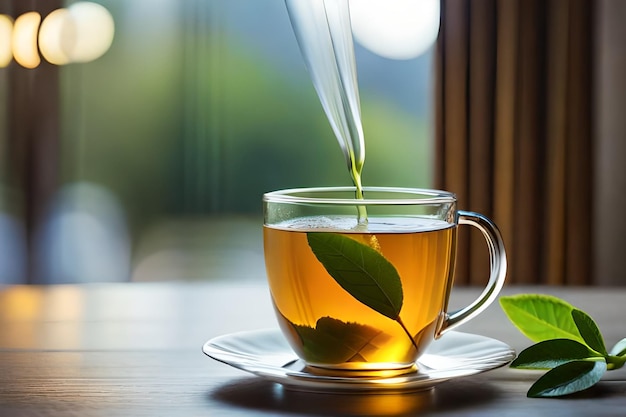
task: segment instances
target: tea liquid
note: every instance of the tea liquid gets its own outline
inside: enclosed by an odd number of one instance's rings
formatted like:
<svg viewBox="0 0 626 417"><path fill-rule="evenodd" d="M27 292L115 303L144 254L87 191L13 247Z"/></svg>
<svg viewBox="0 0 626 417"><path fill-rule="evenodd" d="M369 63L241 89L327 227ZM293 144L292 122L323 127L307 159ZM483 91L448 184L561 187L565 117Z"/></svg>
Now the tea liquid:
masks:
<svg viewBox="0 0 626 417"><path fill-rule="evenodd" d="M414 344L398 322L383 315L358 301L334 280L314 255L307 241L307 232L332 232L332 229L315 227L316 219L298 219L294 222L264 227L265 258L272 299L280 325L290 337L292 346L308 363L327 363L352 362L357 368L369 363L374 370L382 364L396 363L399 367L412 365L417 355L415 344L422 351L432 337L446 301L453 273L456 228L443 221L399 218L370 218L366 231L341 233L374 248L393 264L400 275L403 291L403 305L399 316L410 334L414 336ZM311 333L323 333L324 341L307 346L307 336ZM332 219L341 223L355 219ZM323 218L320 223L328 225L329 219Z"/></svg>

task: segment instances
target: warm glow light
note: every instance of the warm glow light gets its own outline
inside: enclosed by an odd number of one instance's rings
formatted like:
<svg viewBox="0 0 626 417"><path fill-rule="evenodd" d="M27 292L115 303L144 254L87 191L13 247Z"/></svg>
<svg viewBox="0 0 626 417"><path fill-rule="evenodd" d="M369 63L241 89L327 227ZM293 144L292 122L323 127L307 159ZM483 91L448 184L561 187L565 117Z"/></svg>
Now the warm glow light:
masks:
<svg viewBox="0 0 626 417"><path fill-rule="evenodd" d="M19 64L26 68L34 68L38 66L41 60L38 52L37 43L37 38L38 28L41 21L41 17L39 13L35 12L28 12L18 17L14 24L12 42L13 57Z"/></svg>
<svg viewBox="0 0 626 417"><path fill-rule="evenodd" d="M350 0L350 9L354 38L362 45L371 51L381 56L392 59L410 59L415 58L430 48L436 39L439 31L440 9L440 0Z"/></svg>
<svg viewBox="0 0 626 417"><path fill-rule="evenodd" d="M42 293L28 287L16 286L4 290L0 295L0 316L17 321L30 321L38 317L41 311L42 303Z"/></svg>
<svg viewBox="0 0 626 417"><path fill-rule="evenodd" d="M62 65L70 62L70 58L63 46L67 43L69 38L73 43L76 36L75 25L67 9L57 9L49 14L42 22L39 32L39 46L41 53L46 60L51 63L57 65Z"/></svg>
<svg viewBox="0 0 626 417"><path fill-rule="evenodd" d="M71 62L90 62L102 56L110 47L112 43L114 35L114 21L108 10L99 4L88 2L78 2L73 4L67 9L75 26L75 36L72 43L69 39L66 44L64 40L64 48L70 58Z"/></svg>
<svg viewBox="0 0 626 417"><path fill-rule="evenodd" d="M92 61L102 56L111 46L114 34L114 22L110 13L101 5L90 2L77 2L66 8L58 9L50 13L41 23L37 38L37 28L39 21L32 23L33 28L28 31L30 35L34 31L35 40L38 40L39 49L43 57L49 62L56 65L62 65L72 63L83 63ZM20 45L19 50L21 54L36 51L37 45L27 47L27 52L23 52L24 47ZM32 64L25 65L15 56L16 60L22 65L32 68ZM14 56L19 49L14 47ZM20 20L31 13L19 17ZM27 63L31 61L22 60Z"/></svg>
<svg viewBox="0 0 626 417"><path fill-rule="evenodd" d="M13 26L13 21L10 17L6 15L0 14L0 68L7 67L12 59L12 54L11 45Z"/></svg>

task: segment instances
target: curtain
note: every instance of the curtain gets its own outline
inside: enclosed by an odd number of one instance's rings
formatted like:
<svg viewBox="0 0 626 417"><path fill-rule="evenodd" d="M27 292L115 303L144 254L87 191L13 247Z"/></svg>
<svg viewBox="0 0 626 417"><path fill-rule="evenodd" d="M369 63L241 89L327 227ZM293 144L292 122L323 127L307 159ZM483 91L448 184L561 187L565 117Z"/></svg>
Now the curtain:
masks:
<svg viewBox="0 0 626 417"><path fill-rule="evenodd" d="M13 191L9 201L11 211L22 211L26 240L27 262L25 275L27 284L36 282L40 267L36 261L35 232L42 221L45 208L58 188L60 167L60 147L59 68L43 60L36 69L26 69L13 62L8 69L8 118L6 151L8 160L7 175L10 189L19 191ZM1 4L3 13L7 13L15 19L25 13L35 11L44 17L54 10L62 7L63 2L59 0L40 0L22 1L14 0Z"/></svg>
<svg viewBox="0 0 626 417"><path fill-rule="evenodd" d="M626 233L626 191L626 118L623 113L626 106L626 56L623 49L626 42L626 2L619 0L601 0L596 3L595 23L596 31L595 45L594 98L595 115L594 132L594 148L595 168L593 224L594 238L594 283L601 285L626 285L626 270L623 265L624 250L623 241Z"/></svg>
<svg viewBox="0 0 626 417"><path fill-rule="evenodd" d="M476 211L489 216L499 227L504 237L509 263L508 282L518 284L584 285L592 283L592 185L593 181L592 128L592 50L594 2L590 0L442 0L441 30L437 45L435 103L436 168L435 177L437 186L457 193L460 209ZM486 246L478 233L461 228L457 261L457 284L484 284L488 275L488 258Z"/></svg>

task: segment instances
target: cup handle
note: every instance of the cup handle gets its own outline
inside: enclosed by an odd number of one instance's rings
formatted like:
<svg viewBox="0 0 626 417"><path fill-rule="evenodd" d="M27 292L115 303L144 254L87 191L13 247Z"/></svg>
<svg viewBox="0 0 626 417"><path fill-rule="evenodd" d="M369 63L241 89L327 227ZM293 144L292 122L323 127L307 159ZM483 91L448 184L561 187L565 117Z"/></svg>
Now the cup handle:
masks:
<svg viewBox="0 0 626 417"><path fill-rule="evenodd" d="M486 240L488 246L490 258L490 277L486 287L478 298L468 306L459 310L449 313L445 313L440 327L436 337L438 337L475 317L483 311L496 299L504 284L507 270L507 263L504 245L501 235L496 225L488 218L480 214L473 212L459 210L458 213L459 218L458 225L467 224L476 227L481 231Z"/></svg>

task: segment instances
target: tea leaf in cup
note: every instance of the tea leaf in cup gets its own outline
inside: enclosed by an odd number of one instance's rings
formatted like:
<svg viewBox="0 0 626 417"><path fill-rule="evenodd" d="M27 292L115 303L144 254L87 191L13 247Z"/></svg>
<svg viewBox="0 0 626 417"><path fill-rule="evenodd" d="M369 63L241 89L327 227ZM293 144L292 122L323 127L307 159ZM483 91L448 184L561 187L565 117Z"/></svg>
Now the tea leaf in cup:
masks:
<svg viewBox="0 0 626 417"><path fill-rule="evenodd" d="M402 328L415 348L419 350L414 338L399 316L403 303L403 291L400 277L396 269L381 253L367 245L340 234L321 232L309 232L307 236L308 243L317 259L321 262L331 277L345 290L357 300L379 313L396 321Z"/></svg>
<svg viewBox="0 0 626 417"><path fill-rule="evenodd" d="M534 383L527 393L528 397L554 397L566 395L581 391L589 388L599 381L607 369L607 365L605 361L601 360L584 360L565 363L551 370Z"/></svg>
<svg viewBox="0 0 626 417"><path fill-rule="evenodd" d="M302 342L302 348L309 361L324 363L338 363L358 361L366 363L366 352L377 349L371 343L373 339L381 337L381 332L373 327L357 323L347 323L331 317L322 317L316 323L316 328L290 323Z"/></svg>
<svg viewBox="0 0 626 417"><path fill-rule="evenodd" d="M546 295L528 294L500 297L500 305L513 324L526 336L534 342L558 338L572 339L584 343L571 314L574 307L570 304L556 297Z"/></svg>
<svg viewBox="0 0 626 417"><path fill-rule="evenodd" d="M392 319L397 320L403 304L403 291L400 277L396 269L384 256L374 249L353 239L334 233L312 232L307 234L308 243L317 258L336 282L357 300L378 312Z"/></svg>

